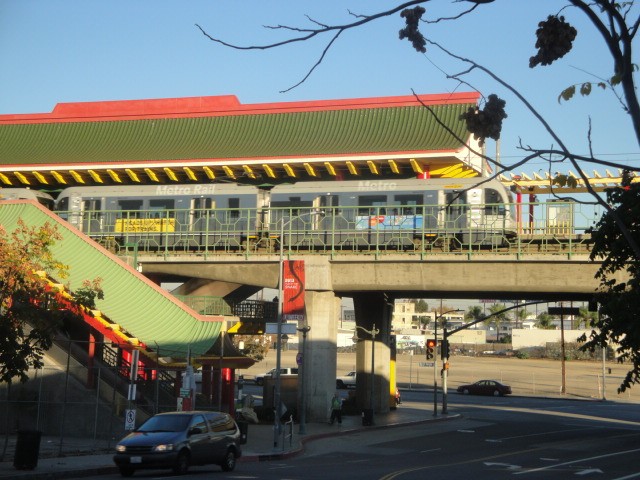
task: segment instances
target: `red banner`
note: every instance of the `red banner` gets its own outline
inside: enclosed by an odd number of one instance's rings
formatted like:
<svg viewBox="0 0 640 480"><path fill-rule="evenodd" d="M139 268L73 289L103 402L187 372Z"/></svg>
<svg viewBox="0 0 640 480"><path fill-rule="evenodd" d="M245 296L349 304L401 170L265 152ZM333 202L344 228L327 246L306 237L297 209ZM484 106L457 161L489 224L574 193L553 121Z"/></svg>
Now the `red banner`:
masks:
<svg viewBox="0 0 640 480"><path fill-rule="evenodd" d="M305 286L304 261L300 260L284 260L283 265L283 322L292 321L304 321L305 304L304 300Z"/></svg>

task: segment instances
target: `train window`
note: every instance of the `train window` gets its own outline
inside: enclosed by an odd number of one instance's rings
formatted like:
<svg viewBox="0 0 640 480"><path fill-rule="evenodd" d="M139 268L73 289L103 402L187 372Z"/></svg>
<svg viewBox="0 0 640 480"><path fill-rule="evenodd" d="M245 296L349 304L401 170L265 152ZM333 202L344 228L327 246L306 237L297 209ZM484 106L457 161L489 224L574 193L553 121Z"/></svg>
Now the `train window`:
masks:
<svg viewBox="0 0 640 480"><path fill-rule="evenodd" d="M289 200L279 201L272 201L271 204L272 207L286 207L291 210L287 212L294 216L299 214L299 208L304 207L312 207L313 203L310 201L302 201L301 197L289 197Z"/></svg>
<svg viewBox="0 0 640 480"><path fill-rule="evenodd" d="M130 218L138 218L141 216L142 204L142 200L118 200L118 208L126 215Z"/></svg>
<svg viewBox="0 0 640 480"><path fill-rule="evenodd" d="M401 215L407 215L422 214L422 204L424 203L422 195L398 195L394 197L394 203L398 203L400 207L399 211Z"/></svg>
<svg viewBox="0 0 640 480"><path fill-rule="evenodd" d="M237 198L229 198L228 200L229 216L232 219L236 219L240 217L240 199L236 197Z"/></svg>
<svg viewBox="0 0 640 480"><path fill-rule="evenodd" d="M101 204L101 200L97 199L88 199L83 201L83 209L86 214L91 218L97 218L102 210Z"/></svg>
<svg viewBox="0 0 640 480"><path fill-rule="evenodd" d="M382 215L386 214L386 208L383 208L388 204L386 195L363 195L358 197L358 206L360 207L358 210L358 215Z"/></svg>
<svg viewBox="0 0 640 480"><path fill-rule="evenodd" d="M171 217L175 217L175 203L173 199L154 199L149 201L150 218L159 218L161 217L166 218L167 213Z"/></svg>
<svg viewBox="0 0 640 480"><path fill-rule="evenodd" d="M68 211L69 209L69 197L63 197L57 202L56 206L56 210L59 211Z"/></svg>
<svg viewBox="0 0 640 480"><path fill-rule="evenodd" d="M484 201L485 205L485 214L490 215L505 215L505 207L502 199L500 193L496 190L488 187L485 191L485 197Z"/></svg>

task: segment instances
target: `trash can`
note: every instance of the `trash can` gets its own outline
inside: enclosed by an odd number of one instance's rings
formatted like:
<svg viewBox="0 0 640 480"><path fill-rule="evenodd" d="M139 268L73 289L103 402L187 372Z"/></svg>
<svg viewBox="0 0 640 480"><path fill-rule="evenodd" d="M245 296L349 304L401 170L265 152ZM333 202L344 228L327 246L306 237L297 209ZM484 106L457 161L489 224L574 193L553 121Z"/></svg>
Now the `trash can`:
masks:
<svg viewBox="0 0 640 480"><path fill-rule="evenodd" d="M32 470L37 466L41 436L41 432L33 430L19 430L17 433L17 440L14 457L14 468L21 470Z"/></svg>
<svg viewBox="0 0 640 480"><path fill-rule="evenodd" d="M248 428L248 422L246 421L239 420L237 422L240 432L240 444L246 444L247 442Z"/></svg>
<svg viewBox="0 0 640 480"><path fill-rule="evenodd" d="M373 425L373 409L364 409L362 413L362 425L365 426L369 426Z"/></svg>

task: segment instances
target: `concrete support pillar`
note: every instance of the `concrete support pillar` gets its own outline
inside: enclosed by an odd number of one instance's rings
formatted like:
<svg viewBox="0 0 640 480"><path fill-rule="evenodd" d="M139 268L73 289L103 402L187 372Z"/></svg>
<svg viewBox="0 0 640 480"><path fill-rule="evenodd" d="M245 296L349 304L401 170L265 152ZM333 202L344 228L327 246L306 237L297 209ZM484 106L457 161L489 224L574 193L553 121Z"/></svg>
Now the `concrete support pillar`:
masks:
<svg viewBox="0 0 640 480"><path fill-rule="evenodd" d="M354 295L353 299L356 321L356 325L368 331L374 328L379 331L375 337L375 344L373 353L374 365L374 381L373 408L375 413L384 413L389 411L390 379L390 351L389 347L391 322L393 302L386 294L379 292L366 292ZM370 408L371 392L372 345L371 336L358 327L356 331L358 338L362 339L357 343L356 368L357 374L356 394L357 404L360 409Z"/></svg>
<svg viewBox="0 0 640 480"><path fill-rule="evenodd" d="M327 421L330 401L336 388L336 378L337 330L341 299L332 292L322 291L305 291L306 320L310 330L307 335L303 369L305 392L300 391L298 404L301 404L301 395L305 394L306 420L310 422L320 422ZM301 335L298 344L300 350L303 344Z"/></svg>

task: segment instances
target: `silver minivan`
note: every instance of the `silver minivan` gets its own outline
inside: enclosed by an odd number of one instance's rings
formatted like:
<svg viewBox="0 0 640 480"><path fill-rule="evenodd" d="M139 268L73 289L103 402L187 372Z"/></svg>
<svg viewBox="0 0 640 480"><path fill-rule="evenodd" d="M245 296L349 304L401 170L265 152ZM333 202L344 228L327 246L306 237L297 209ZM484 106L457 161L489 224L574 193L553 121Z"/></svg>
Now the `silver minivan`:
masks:
<svg viewBox="0 0 640 480"><path fill-rule="evenodd" d="M190 411L186 412L168 412L155 415L121 440L115 447L116 453L113 458L123 477L130 477L139 469L171 468L176 474L185 474L191 465L219 464L224 471L232 471L235 467L237 458L241 457L241 433L234 419L228 413L203 411Z"/></svg>

